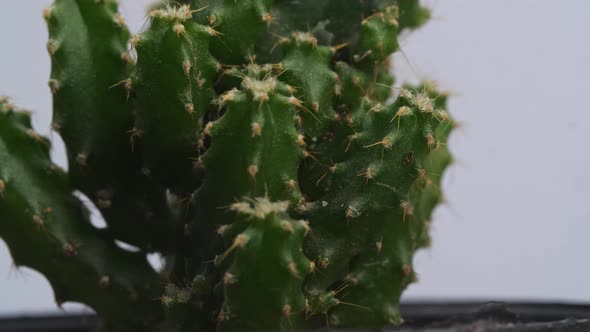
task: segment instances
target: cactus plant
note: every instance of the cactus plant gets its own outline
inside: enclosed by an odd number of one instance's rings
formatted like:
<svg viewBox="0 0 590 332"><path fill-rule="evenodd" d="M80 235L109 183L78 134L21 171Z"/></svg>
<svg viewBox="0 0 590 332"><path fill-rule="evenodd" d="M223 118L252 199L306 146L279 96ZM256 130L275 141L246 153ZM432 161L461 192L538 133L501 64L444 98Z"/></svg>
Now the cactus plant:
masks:
<svg viewBox="0 0 590 332"><path fill-rule="evenodd" d="M130 35L114 0L57 0L43 12L49 28L48 52L53 66L49 85L53 98L53 129L64 139L69 163L67 172L52 164L49 157L49 141L32 130L29 112L18 111L6 98L0 99L0 236L7 242L16 266L28 266L44 274L52 285L57 303L75 301L87 304L102 317L106 331L273 331L323 327L370 327L402 323L397 304L403 289L417 279L411 261L416 250L429 246L428 230L433 209L441 200L441 175L452 159L445 143L454 125L446 110L446 95L428 83L394 89L389 66L391 54L399 49L398 35L422 25L430 14L415 0L273 0L198 0L156 5L148 14L149 26L138 35ZM74 191L87 195L108 225L100 230L90 224L88 211ZM145 258L151 252L160 252L166 261L160 272L152 269ZM130 252L117 246L115 240L137 246L138 252Z"/></svg>

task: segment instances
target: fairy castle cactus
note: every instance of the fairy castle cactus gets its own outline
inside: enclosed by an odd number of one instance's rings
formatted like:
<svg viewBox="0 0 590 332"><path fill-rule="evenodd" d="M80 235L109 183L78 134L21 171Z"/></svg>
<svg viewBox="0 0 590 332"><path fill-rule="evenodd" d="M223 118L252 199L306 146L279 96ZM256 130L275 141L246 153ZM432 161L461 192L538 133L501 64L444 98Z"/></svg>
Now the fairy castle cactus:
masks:
<svg viewBox="0 0 590 332"><path fill-rule="evenodd" d="M42 272L52 285L57 303L73 301L87 304L101 316L107 331L286 331L324 327L371 327L402 323L397 306L402 290L417 279L411 261L416 250L429 246L429 226L433 209L441 200L441 175L452 159L445 143L454 125L446 110L446 95L430 84L393 88L394 78L390 72L391 55L399 49L398 36L425 23L430 13L415 0L198 0L156 5L150 12L143 33L131 36L114 0L58 0L43 12L49 29L48 50L52 65L49 87L53 96L53 130L64 139L69 163L67 172L54 165L49 158L49 141L32 129L29 112L19 111L5 98L0 100L0 236L7 244L17 267L26 266ZM90 224L88 208L78 197L87 195L107 224L100 230ZM147 253L161 252L165 264L158 272L147 263ZM136 246L136 253L120 248L115 240Z"/></svg>

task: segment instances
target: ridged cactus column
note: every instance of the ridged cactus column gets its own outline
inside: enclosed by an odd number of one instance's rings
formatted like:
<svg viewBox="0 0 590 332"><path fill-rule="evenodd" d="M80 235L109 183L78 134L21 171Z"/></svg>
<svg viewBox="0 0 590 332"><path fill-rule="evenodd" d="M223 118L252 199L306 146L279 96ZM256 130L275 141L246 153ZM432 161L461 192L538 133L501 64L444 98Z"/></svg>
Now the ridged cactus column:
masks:
<svg viewBox="0 0 590 332"><path fill-rule="evenodd" d="M118 12L115 1L88 1L60 0L44 11L50 34L47 46L52 62L52 71L49 86L53 96L53 116L52 129L60 134L66 145L70 170L69 175L74 185L90 198L101 211L113 235L128 243L150 250L168 250L170 232L165 224L170 217L165 202L164 187L153 181L141 170L139 154L130 149L128 132L133 126L134 111L129 99L130 83L126 80L133 65L126 46L130 36L123 19Z"/></svg>
<svg viewBox="0 0 590 332"><path fill-rule="evenodd" d="M452 160L446 142L455 124L445 109L447 96L429 83L393 87L396 78L390 71L391 56L399 49L398 34L421 26L431 14L415 0L348 1L336 0L187 0L157 3L149 9L144 30L131 36L114 0L57 0L43 13L49 28L48 50L52 65L49 89L53 96L53 129L65 140L69 171L60 170L49 160L49 142L31 128L30 113L19 111L5 98L0 99L0 235L9 247L16 266L28 266L42 273L53 287L58 305L69 300L87 304L103 318L105 331L291 331L327 327L377 327L400 324L399 299L404 289L417 279L413 264L413 253L431 243L428 235L433 210L442 199L441 182L443 173ZM88 208L77 198L82 194L88 196L108 226L98 230L90 224ZM158 272L147 263L146 254L160 252L165 263ZM135 253L118 247L119 241L136 246Z"/></svg>
<svg viewBox="0 0 590 332"><path fill-rule="evenodd" d="M300 322L290 317L299 318L306 308L304 295L301 291L305 277L311 269L311 263L303 254L301 250L303 239L309 230L308 222L301 220L293 220L286 214L288 202L272 202L265 198L259 198L251 202L235 202L231 207L238 215L233 223L222 231L222 235L228 238L228 247L222 258L231 255L231 262L223 276L224 294L224 302L218 317L218 321L222 330L257 330L261 331L278 330L291 330ZM254 306L253 301L257 302Z"/></svg>
<svg viewBox="0 0 590 332"><path fill-rule="evenodd" d="M130 82L137 101L136 124L133 130L133 142L140 144L144 159L143 166L166 186L178 194L187 194L196 184L191 160L198 155L198 140L200 136L203 119L209 108L214 95L212 87L216 68L216 62L208 51L210 32L206 27L197 24L191 20L191 11L187 6L166 11L158 10L150 12L150 28L143 33L135 36L131 39L131 46L137 54L138 60Z"/></svg>

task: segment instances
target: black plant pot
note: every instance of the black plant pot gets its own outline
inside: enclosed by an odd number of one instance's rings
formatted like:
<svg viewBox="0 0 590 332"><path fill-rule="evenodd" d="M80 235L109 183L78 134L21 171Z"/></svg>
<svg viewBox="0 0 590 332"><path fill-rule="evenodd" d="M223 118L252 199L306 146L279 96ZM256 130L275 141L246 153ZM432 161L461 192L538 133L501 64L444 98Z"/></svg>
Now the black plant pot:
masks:
<svg viewBox="0 0 590 332"><path fill-rule="evenodd" d="M334 332L338 331L355 332L375 332L379 331L388 332L413 332L417 331L440 332L460 332L464 331L485 332L505 332L509 331L544 332L553 331L557 332L590 331L590 305L549 303L505 302L492 302L488 303L476 302L410 302L402 304L401 309L406 323L399 327L387 327L379 329L349 329L341 330L326 328L318 332ZM0 318L0 332L94 332L100 325L100 321L95 315L45 316L24 316Z"/></svg>

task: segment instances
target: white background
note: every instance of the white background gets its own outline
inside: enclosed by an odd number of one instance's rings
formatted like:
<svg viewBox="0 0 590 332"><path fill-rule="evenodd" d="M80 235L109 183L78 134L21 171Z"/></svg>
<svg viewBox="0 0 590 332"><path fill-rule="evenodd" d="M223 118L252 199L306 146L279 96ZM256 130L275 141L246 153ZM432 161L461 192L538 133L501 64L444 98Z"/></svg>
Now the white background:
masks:
<svg viewBox="0 0 590 332"><path fill-rule="evenodd" d="M590 136L590 38L590 1L582 0L432 0L427 2L434 11L434 19L424 28L403 38L402 47L406 57L396 53L396 67L400 80L436 79L441 87L456 93L450 102L450 111L464 126L452 136L450 146L458 161L447 173L444 188L448 203L435 213L432 248L416 255L416 267L421 280L404 294L406 299L426 298L515 299L590 301ZM47 35L41 13L48 0L0 0L0 94L10 95L18 105L35 111L34 123L40 132L48 135L51 99L47 83L50 65L45 48ZM14 270L5 244L0 240L0 315L9 313L54 310L52 293L45 279L37 273L28 269ZM122 0L122 11L133 30L137 31L143 23L143 12L149 1ZM62 141L54 135L54 157L59 164L65 165Z"/></svg>

